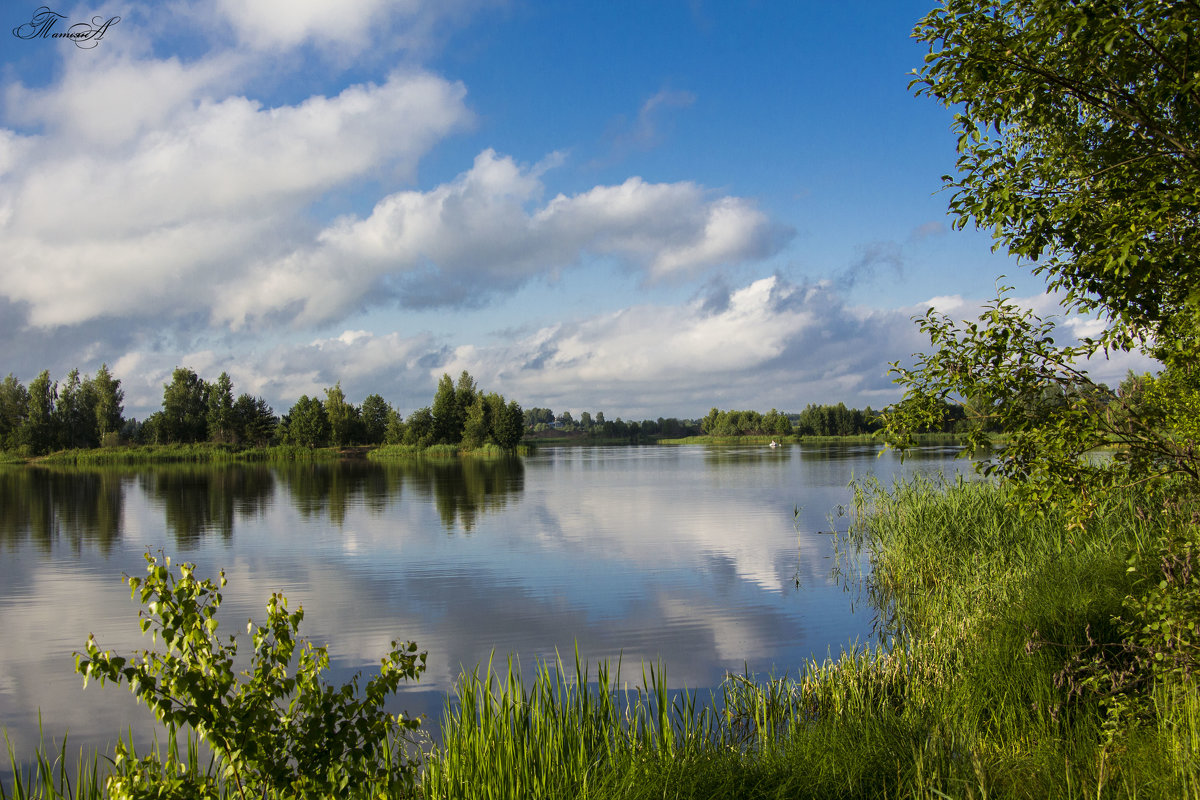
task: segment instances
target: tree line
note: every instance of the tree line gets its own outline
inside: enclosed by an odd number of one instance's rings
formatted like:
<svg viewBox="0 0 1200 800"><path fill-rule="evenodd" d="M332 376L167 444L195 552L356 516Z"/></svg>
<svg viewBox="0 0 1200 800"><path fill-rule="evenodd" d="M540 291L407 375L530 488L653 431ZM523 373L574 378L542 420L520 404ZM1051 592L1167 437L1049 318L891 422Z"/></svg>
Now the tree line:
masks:
<svg viewBox="0 0 1200 800"><path fill-rule="evenodd" d="M569 434L582 432L594 439L619 440L637 443L658 438L675 438L698 434L700 429L698 420L659 417L640 421L626 421L619 417L613 420L606 419L604 412L598 410L594 415L588 411L581 412L577 420L570 411L564 411L556 415L551 409L536 407L525 410L525 426L534 433L560 432Z"/></svg>
<svg viewBox="0 0 1200 800"><path fill-rule="evenodd" d="M142 421L124 418L122 383L103 364L94 377L82 377L76 368L61 382L53 381L45 369L26 387L10 373L0 384L0 450L34 457L57 450L131 444L181 444L210 443L262 447L282 444L312 447L399 444L422 446L445 444L476 448L490 443L509 450L517 445L525 433L525 417L520 405L497 393L481 391L465 370L456 384L443 374L431 405L413 411L406 419L379 394L369 394L359 406L349 402L339 383L324 390L324 397L302 395L281 418L262 397L235 393L231 377L223 371L214 382L205 380L190 368L177 367L163 390L162 407Z"/></svg>
<svg viewBox="0 0 1200 800"><path fill-rule="evenodd" d="M0 384L0 450L39 454L58 449L95 447L118 442L125 423L123 416L123 392L120 380L114 378L105 363L93 377L81 377L78 369L72 370L61 384L51 380L48 371L44 370L26 387L10 373Z"/></svg>
<svg viewBox="0 0 1200 800"><path fill-rule="evenodd" d="M751 410L720 410L713 407L700 424L702 431L709 436L727 437L734 436L846 436L872 433L881 428L880 414L868 407L864 410L852 409L840 402L835 405L810 404L798 414L788 414L772 409L766 414Z"/></svg>
<svg viewBox="0 0 1200 800"><path fill-rule="evenodd" d="M261 447L281 444L310 447L400 444L421 447L442 444L477 448L489 443L509 450L519 444L526 432L584 433L593 438L634 443L702 434L713 436L845 436L874 433L883 425L879 411L849 408L844 404L810 404L800 413L713 409L701 420L658 417L637 422L606 418L603 411L574 414L540 407L525 409L495 392L483 392L466 370L455 380L443 373L431 403L404 416L379 394L369 394L358 406L348 400L339 382L315 396L302 395L281 418L262 397L235 393L231 378L223 371L215 381L206 381L190 368L177 367L163 390L162 408L142 421L124 419L122 383L103 365L93 377L82 377L76 368L59 384L44 371L26 388L11 374L0 383L0 450L40 455L54 450L130 444L214 443ZM967 432L987 414L968 403L946 403L946 413L937 430Z"/></svg>

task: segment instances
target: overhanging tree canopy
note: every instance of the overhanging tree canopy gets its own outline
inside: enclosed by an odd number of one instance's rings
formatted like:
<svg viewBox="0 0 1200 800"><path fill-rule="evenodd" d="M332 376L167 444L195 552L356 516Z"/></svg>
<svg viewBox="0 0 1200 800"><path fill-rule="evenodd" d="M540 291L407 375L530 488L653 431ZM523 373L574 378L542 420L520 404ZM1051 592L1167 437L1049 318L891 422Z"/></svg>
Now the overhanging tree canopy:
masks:
<svg viewBox="0 0 1200 800"><path fill-rule="evenodd" d="M1190 0L946 0L919 23L913 35L931 48L913 83L919 92L954 107L959 146L958 174L944 178L953 192L950 207L960 228L969 224L994 230L998 247L1037 263L1052 288L1063 289L1074 307L1105 312L1113 323L1109 341L1129 343L1128 335L1154 334L1160 347L1193 337L1200 311L1200 74L1200 3Z"/></svg>

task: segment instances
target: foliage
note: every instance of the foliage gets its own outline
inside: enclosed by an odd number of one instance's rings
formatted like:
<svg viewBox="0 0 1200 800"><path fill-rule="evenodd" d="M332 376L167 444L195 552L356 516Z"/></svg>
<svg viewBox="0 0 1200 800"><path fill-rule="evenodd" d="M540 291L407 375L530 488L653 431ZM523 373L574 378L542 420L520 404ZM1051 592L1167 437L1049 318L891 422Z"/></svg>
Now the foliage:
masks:
<svg viewBox="0 0 1200 800"><path fill-rule="evenodd" d="M424 447L431 445L436 441L435 417L430 407L424 407L414 411L409 417L404 427L403 444Z"/></svg>
<svg viewBox="0 0 1200 800"><path fill-rule="evenodd" d="M997 431L1004 433L1004 444L987 460L979 462L984 472L1015 482L1027 509L1035 510L1060 501L1072 507L1078 520L1092 515L1113 487L1181 475L1200 481L1200 463L1191 431L1200 403L1191 368L1182 366L1168 371L1161 379L1146 378L1136 398L1118 394L1105 385L1095 383L1077 363L1096 351L1095 343L1058 347L1052 338L1054 324L1013 303L1002 293L975 322L958 323L931 308L919 322L936 351L918 357L912 368L893 364L893 372L906 389L903 399L883 415L888 441L901 448L909 446L914 431L940 427L956 401L966 405L972 424L964 437L969 451L988 451L996 443ZM1119 446L1106 463L1088 458L1088 453L1105 446Z"/></svg>
<svg viewBox="0 0 1200 800"><path fill-rule="evenodd" d="M140 614L141 631L161 640L164 651L142 651L127 659L102 650L90 636L83 655L77 654L77 670L88 680L124 682L171 732L188 727L201 737L219 760L219 777L243 797L352 796L371 797L413 785L416 766L403 760L401 734L417 729L420 721L386 714L381 706L404 680L417 680L427 657L412 642L398 645L381 661L381 671L360 690L357 676L338 689L320 680L330 661L326 650L296 637L304 610L289 611L283 595L270 595L265 625L247 624L253 647L251 666L240 679L234 669L237 639L219 637L217 614L226 577L221 573L218 583L196 578L194 565L185 563L172 570L169 558L147 554L145 577L126 577L132 596L146 607ZM122 761L106 786L110 797L160 797L162 766L155 755L134 762ZM217 790L205 776L185 776L180 791L188 796L216 797Z"/></svg>
<svg viewBox="0 0 1200 800"><path fill-rule="evenodd" d="M237 442L259 447L267 447L274 439L279 422L272 409L263 398L243 393L238 397L233 406L233 418Z"/></svg>
<svg viewBox="0 0 1200 800"><path fill-rule="evenodd" d="M1193 274L1199 253L1200 83L1189 64L1200 7L1186 0L1081 0L1067 4L1041 0L946 0L919 23L914 34L931 48L913 83L918 92L956 107L954 126L959 141L958 175L945 177L959 228L971 223L994 231L997 246L1034 263L1053 289L1063 290L1068 308L1099 312L1108 324L1102 335L1074 347L1053 344L1053 324L1015 306L1002 289L977 322L958 324L931 309L919 322L939 352L919 357L914 367L892 369L906 389L904 400L885 415L889 441L903 448L913 431L944 419L944 404L961 407L972 418L971 445L989 445L992 430L1008 435L1008 442L985 469L1017 483L1026 510L1041 511L1050 503L1066 504L1077 522L1095 515L1115 487L1182 476L1200 484L1194 420L1200 409L1199 291ZM1082 364L1110 348L1140 348L1168 365L1138 403L1090 380ZM1101 446L1118 446L1111 468L1095 463L1087 454Z"/></svg>
<svg viewBox="0 0 1200 800"><path fill-rule="evenodd" d="M209 441L217 442L230 442L237 439L232 382L228 374L223 371L215 382L208 386L207 399L206 426Z"/></svg>
<svg viewBox="0 0 1200 800"><path fill-rule="evenodd" d="M448 374L444 374L439 381L430 409L434 420L434 442L445 444L458 442L462 435L464 409L459 408L453 382Z"/></svg>
<svg viewBox="0 0 1200 800"><path fill-rule="evenodd" d="M363 440L365 444L377 445L386 442L387 430L392 417L396 416L394 411L380 394L371 394L364 398L360 411L363 431Z"/></svg>
<svg viewBox="0 0 1200 800"><path fill-rule="evenodd" d="M330 427L323 403L317 398L302 395L293 406L280 426L285 429L284 439L286 443L310 447L321 447L330 444Z"/></svg>
<svg viewBox="0 0 1200 800"><path fill-rule="evenodd" d="M124 392L120 387L121 381L112 376L106 364L102 364L92 382L94 388L95 404L96 429L101 439L110 434L118 433L123 425L123 406Z"/></svg>
<svg viewBox="0 0 1200 800"><path fill-rule="evenodd" d="M358 438L356 434L359 421L359 414L357 409L347 401L339 382L334 386L326 389L326 399L324 403L324 410L328 425L330 439L332 444L339 447L350 444Z"/></svg>
<svg viewBox="0 0 1200 800"><path fill-rule="evenodd" d="M1181 341L1193 350L1200 298L1194 270L1200 254L1197 210L1200 206L1200 79L1194 69L1196 32L1200 27L1200 6L1190 0L945 0L917 25L914 35L931 48L913 83L919 92L956 109L954 124L959 146L958 175L944 179L953 192L950 207L960 228L970 223L995 232L998 247L1039 264L1052 289L1063 289L1072 305L1104 312L1120 323L1108 330L1107 341L1128 346L1137 336L1154 335L1159 355L1173 361Z"/></svg>
<svg viewBox="0 0 1200 800"><path fill-rule="evenodd" d="M34 454L47 452L52 448L55 440L54 411L57 394L57 383L51 383L48 371L44 370L30 383L28 390L28 403L20 433L21 445Z"/></svg>
<svg viewBox="0 0 1200 800"><path fill-rule="evenodd" d="M177 367L173 373L171 383L164 385L163 403L158 433L162 442L173 442L190 443L204 441L207 437L207 423L209 386L192 369Z"/></svg>

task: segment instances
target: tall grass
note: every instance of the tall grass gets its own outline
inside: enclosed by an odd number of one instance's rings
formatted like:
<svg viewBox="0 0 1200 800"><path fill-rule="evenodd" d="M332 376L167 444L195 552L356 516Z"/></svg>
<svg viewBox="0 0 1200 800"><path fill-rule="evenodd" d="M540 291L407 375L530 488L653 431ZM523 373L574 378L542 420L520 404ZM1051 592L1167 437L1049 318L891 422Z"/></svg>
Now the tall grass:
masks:
<svg viewBox="0 0 1200 800"><path fill-rule="evenodd" d="M489 442L475 448L467 448L457 445L446 444L420 445L410 445L396 444L380 446L368 452L368 459L382 461L419 458L440 459L448 459L462 456L481 458L503 458L511 456L514 452L521 454L528 452L528 448L520 445L515 449L506 449Z"/></svg>
<svg viewBox="0 0 1200 800"><path fill-rule="evenodd" d="M87 466L165 463L225 463L306 461L336 459L341 457L337 448L312 448L290 445L246 448L232 445L207 443L191 444L147 445L107 448L66 450L38 458L38 464Z"/></svg>
<svg viewBox="0 0 1200 800"><path fill-rule="evenodd" d="M791 679L767 681L732 675L712 696L668 692L661 672L632 694L621 694L606 671L589 690L585 669L576 664L573 681L560 664L542 668L528 685L512 672L467 676L443 721L443 745L431 758L423 786L426 797L773 797L824 798L1065 797L1200 797L1200 720L1196 679L1151 682L1146 713L1129 716L1120 731L1111 730L1113 696L1079 689L1081 658L1120 641L1125 598L1141 591L1144 578L1127 571L1127 556L1151 553L1174 522L1146 512L1156 498L1132 497L1081 529L1048 512L1032 519L1012 509L1005 489L981 482L940 486L916 480L887 491L876 485L860 485L852 544L864 549L871 563L863 582L882 610L880 627L887 646L847 653L837 660L807 663Z"/></svg>
<svg viewBox="0 0 1200 800"><path fill-rule="evenodd" d="M97 755L87 759L82 752L73 760L68 757L65 736L56 751L47 749L43 743L35 752L31 762L19 762L7 734L4 737L12 776L9 788L0 772L0 800L23 800L68 798L84 800L92 800L102 797L103 782L100 776L99 761Z"/></svg>

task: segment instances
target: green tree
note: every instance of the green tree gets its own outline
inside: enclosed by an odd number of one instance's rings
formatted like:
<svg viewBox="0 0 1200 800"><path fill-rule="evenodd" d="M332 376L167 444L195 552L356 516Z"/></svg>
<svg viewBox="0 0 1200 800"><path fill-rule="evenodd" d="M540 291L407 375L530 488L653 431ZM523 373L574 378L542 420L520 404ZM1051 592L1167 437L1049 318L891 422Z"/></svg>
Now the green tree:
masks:
<svg viewBox="0 0 1200 800"><path fill-rule="evenodd" d="M293 406L286 416L286 435L288 443L312 448L328 446L330 439L330 426L323 404L318 398L302 395Z"/></svg>
<svg viewBox="0 0 1200 800"><path fill-rule="evenodd" d="M958 227L972 224L995 232L997 246L1035 263L1052 288L1065 290L1070 305L1104 312L1111 320L1107 341L1127 347L1153 334L1157 354L1169 360L1193 357L1200 300L1196 266L1200 261L1200 86L1194 74L1196 32L1200 29L1200 6L1190 0L946 0L919 23L913 35L931 46L913 84L919 92L953 107L959 151L958 174L947 179Z"/></svg>
<svg viewBox="0 0 1200 800"><path fill-rule="evenodd" d="M451 444L459 442L462 438L463 416L460 412L453 382L449 375L444 373L438 384L431 409L435 425L434 436L437 443Z"/></svg>
<svg viewBox="0 0 1200 800"><path fill-rule="evenodd" d="M162 412L159 428L162 441L189 443L204 441L207 436L208 385L190 368L177 367L173 373L171 382L165 385Z"/></svg>
<svg viewBox="0 0 1200 800"><path fill-rule="evenodd" d="M550 408L529 408L524 411L526 427L532 428L538 424L548 424L554 421L554 415ZM601 413L599 421L602 425L603 421Z"/></svg>
<svg viewBox="0 0 1200 800"><path fill-rule="evenodd" d="M1195 481L1200 470L1194 443L1185 435L1200 412L1199 283L1195 276L1200 250L1200 100L1191 51L1200 22L1200 5L1184 0L1080 0L1066 4L1037 0L945 0L914 31L931 49L913 84L919 92L954 107L960 155L957 175L946 178L959 228L971 224L994 231L996 246L1033 263L1052 288L1065 291L1068 307L1099 312L1109 326L1101 337L1072 348L1053 344L1053 323L1014 306L1004 289L977 321L958 323L930 309L920 323L936 349L909 368L893 365L898 381L908 387L903 401L885 414L889 440L904 447L915 430L945 422L947 410L969 404L980 424L969 431L972 445L990 444L990 430L1001 429L1009 439L985 469L1011 479L1032 511L1063 503L1078 521L1098 512L1110 489L1183 473ZM1081 361L1108 347L1143 348L1168 365L1160 400L1139 411L1121 407L1121 398L1089 378ZM1082 458L1089 450L1106 443L1121 444L1110 470Z"/></svg>
<svg viewBox="0 0 1200 800"><path fill-rule="evenodd" d="M55 426L54 419L57 394L57 383L51 381L47 370L43 370L29 385L27 411L20 435L21 444L34 454L46 453L55 445Z"/></svg>
<svg viewBox="0 0 1200 800"><path fill-rule="evenodd" d="M233 407L234 428L239 442L261 447L269 445L276 433L278 421L271 408L264 399L243 393L236 400Z"/></svg>
<svg viewBox="0 0 1200 800"><path fill-rule="evenodd" d="M370 394L364 400L361 407L361 414L365 444L374 445L383 443L387 436L387 428L392 415L392 409L380 394Z"/></svg>
<svg viewBox="0 0 1200 800"><path fill-rule="evenodd" d="M404 426L404 444L424 447L437 442L437 423L435 415L430 407L424 407L411 412Z"/></svg>
<svg viewBox="0 0 1200 800"><path fill-rule="evenodd" d="M507 403L504 407L503 413L496 412L493 418L493 434L496 444L505 449L513 449L519 445L525 433L525 415L520 405L514 400Z"/></svg>
<svg viewBox="0 0 1200 800"><path fill-rule="evenodd" d="M467 409L465 417L462 441L463 446L467 448L478 448L488 441L491 431L491 409L483 395L476 395L473 402Z"/></svg>
<svg viewBox="0 0 1200 800"><path fill-rule="evenodd" d="M11 372L0 384L0 450L15 450L21 445L20 434L25 422L29 405L29 392Z"/></svg>
<svg viewBox="0 0 1200 800"><path fill-rule="evenodd" d="M91 381L95 398L94 410L96 431L101 443L108 441L114 441L124 426L123 411L124 392L121 388L121 381L113 377L106 364L102 364Z"/></svg>
<svg viewBox="0 0 1200 800"><path fill-rule="evenodd" d="M406 440L406 426L400 413L393 408L389 407L384 441L388 444L403 444Z"/></svg>
<svg viewBox="0 0 1200 800"><path fill-rule="evenodd" d="M455 398L457 407L465 423L466 410L474 403L479 391L475 381L465 369L460 375L455 387Z"/></svg>
<svg viewBox="0 0 1200 800"><path fill-rule="evenodd" d="M358 415L353 405L347 402L339 381L335 386L326 389L326 399L324 403L324 409L328 421L331 440L334 446L344 446L352 443L355 425Z"/></svg>
<svg viewBox="0 0 1200 800"><path fill-rule="evenodd" d="M86 392L78 370L73 368L60 388L54 411L54 424L58 446L62 448L82 448L91 447L98 443L95 433L94 396L89 388Z"/></svg>
<svg viewBox="0 0 1200 800"><path fill-rule="evenodd" d="M224 443L233 442L239 438L234 410L234 401L232 381L224 370L215 382L207 386L206 427L209 441Z"/></svg>

